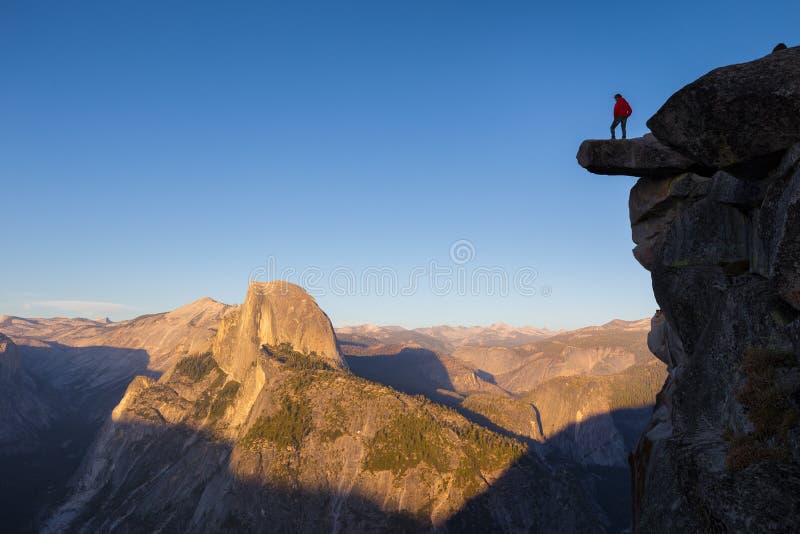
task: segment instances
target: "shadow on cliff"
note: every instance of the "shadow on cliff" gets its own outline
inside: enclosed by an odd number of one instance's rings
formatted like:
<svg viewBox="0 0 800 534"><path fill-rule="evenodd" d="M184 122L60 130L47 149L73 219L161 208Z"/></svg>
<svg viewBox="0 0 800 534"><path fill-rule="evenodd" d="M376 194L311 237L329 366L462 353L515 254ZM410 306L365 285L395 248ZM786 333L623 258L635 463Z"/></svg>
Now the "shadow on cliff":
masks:
<svg viewBox="0 0 800 534"><path fill-rule="evenodd" d="M234 445L190 428L156 424L121 430L129 435L150 436L140 443L142 454L127 459L126 474L118 473L117 487L111 481L87 508L89 513L77 520L82 524L93 521L89 530L104 532L101 517L123 517L122 507L131 497L145 501L168 500L172 492L189 484L192 488L177 504L168 525L151 517L131 516L131 527L186 531L199 504L222 485L227 489L221 505L213 509L222 531L265 531L265 522L270 532L295 532L312 530L350 531L381 530L397 532L420 532L434 529L427 518L384 510L382 505L355 493L302 489L288 483L266 484L256 479L236 477L227 467ZM619 532L630 524L630 485L628 467L583 466L555 458L544 468L535 452L518 461L447 520L438 530L453 532L483 532L504 529L543 532L532 518L540 517L543 499L556 499L566 528L570 523L567 518L576 514L593 516L609 527L607 532ZM107 418L136 372L147 375L148 353L110 347L78 348L58 346L59 356L66 365L71 358L116 358L131 363L129 374L116 375L103 386L73 391L73 399L51 388L55 401L61 394L63 411L42 439L42 448L29 455L3 459L0 523L11 532L35 531L43 517L33 518L40 507L51 507L65 499L67 484L103 423L90 414L102 413ZM453 387L431 377L447 376L446 370L431 351L412 349L393 355L347 358L356 375L381 382L391 379L395 388L432 397L437 388ZM571 480L572 487L581 486L580 496L545 495L548 484L541 480L543 470L549 469L554 480ZM26 358L42 358L37 369L55 371L53 348L26 347ZM170 472L184 473L193 480L170 483L153 474L168 468ZM637 416L620 409L611 415L636 427ZM401 371L416 368L422 360L431 371L424 376ZM574 424L550 438L555 440L575 434ZM486 419L477 423L508 435L509 433ZM152 503L148 510L164 510L163 503ZM575 511L574 499L582 500L580 512ZM560 524L560 517L549 517L552 525ZM193 440L199 442L195 447L185 448ZM374 363L378 365L359 367L359 363ZM454 400L444 395L448 405Z"/></svg>
<svg viewBox="0 0 800 534"><path fill-rule="evenodd" d="M564 466L545 467L535 453L521 457L490 485L442 523L434 527L426 515L384 509L384 505L399 498L376 500L355 491L301 488L291 471L299 460L285 454L280 462L263 460L264 452L243 450L204 431L181 425L128 423L115 423L109 444L102 454L111 470L93 469L96 479L88 485L99 490L78 506L72 501L54 511L42 532L60 532L75 524L87 532L133 531L196 532L438 532L442 533L531 532L604 532L605 519L592 500L583 498L583 491L575 488L589 483ZM285 477L274 477L269 484L253 475L243 476L236 472L260 473L264 461L273 467L280 465L286 468Z"/></svg>
<svg viewBox="0 0 800 534"><path fill-rule="evenodd" d="M261 473L263 452L234 449L234 444L197 429L179 425L128 423L116 423L109 446L104 453L114 467L93 484L101 490L91 498L78 516L70 518L87 531L106 532L116 529L140 531L320 532L477 532L508 531L539 532L621 532L630 526L630 481L627 467L584 466L557 461L544 465L536 452L521 457L498 478L469 500L442 524L434 527L427 517L383 509L387 499L378 502L357 492L302 488L292 476L300 460L291 453L280 457L286 476L267 483L255 476L242 476L236 472ZM66 525L56 522L49 531L62 531ZM558 434L574 432L574 427L568 427ZM69 517L57 514L56 518L64 519Z"/></svg>
<svg viewBox="0 0 800 534"><path fill-rule="evenodd" d="M409 394L421 394L436 402L451 406L472 422L496 432L526 443L534 450L546 456L555 469L577 480L593 497L608 520L608 532L621 532L630 527L632 516L632 491L630 470L626 456L633 450L651 415L654 404L617 409L585 419L579 424L571 424L550 436L542 443L505 428L486 417L461 406L459 397L442 393L441 389L454 389L448 377L447 371L434 352L424 349L405 349L396 354L373 356L347 356L346 360L353 373L363 378L384 384ZM625 457L619 457L617 465L597 465L570 458L563 450L584 430L609 414L624 443ZM525 477L519 477L517 473L525 471L525 464L521 463L495 482L489 490L471 500L466 507L451 518L457 532L471 532L470 527L474 514L491 514L493 506L497 506L498 495L526 486ZM426 374L420 374L419 369L426 369ZM541 420L537 423L541 429Z"/></svg>
<svg viewBox="0 0 800 534"><path fill-rule="evenodd" d="M57 509L44 526L43 532L62 532L71 525L81 525L82 530L92 532L128 531L203 532L361 532L366 531L419 532L432 529L430 523L409 513L382 510L379 505L358 494L300 488L292 480L292 460L287 462L284 482L265 483L252 476L238 476L231 467L234 444L197 429L181 425L128 423L113 423L113 442L116 437L135 436L124 446L103 452L113 458L108 471L100 470L94 486L100 490L92 495L80 507L67 506ZM262 452L251 452L244 462L249 465L260 458ZM237 449L237 462L249 453ZM159 475L170 472L168 477Z"/></svg>
<svg viewBox="0 0 800 534"><path fill-rule="evenodd" d="M35 532L36 515L43 509L65 498L67 482L72 477L108 415L122 398L128 385L135 376L143 374L156 378L160 374L146 370L151 359L145 350L105 346L73 347L51 342L44 346L18 345L23 367L32 377L42 398L48 407L52 421L49 426L38 434L35 448L17 454L0 456L0 524L4 532ZM108 381L98 381L97 367L116 370L107 375Z"/></svg>
<svg viewBox="0 0 800 534"><path fill-rule="evenodd" d="M457 393L446 368L439 359L436 353L428 349L414 348L403 348L398 353L366 356L354 355L346 355L345 359L350 369L356 376L385 385L411 395L422 395L433 401L453 408L470 421L500 434L516 439L534 447L535 441L529 437L509 430L495 423L487 417L462 406L463 397ZM479 370L475 373L488 382L494 384L494 376ZM534 408L537 412L537 424L541 429L541 421L538 415L538 409ZM350 341L348 345L362 345Z"/></svg>
<svg viewBox="0 0 800 534"><path fill-rule="evenodd" d="M161 373L149 370L150 356L146 350L108 346L88 346L84 347L70 346L48 341L44 346L22 344L18 345L23 367L40 382L55 390L79 395L74 398L69 398L70 403L82 402L91 397L92 404L103 403L115 397L119 400L126 387L135 376L142 375L157 379ZM97 400L97 394L103 394L101 398Z"/></svg>
<svg viewBox="0 0 800 534"><path fill-rule="evenodd" d="M592 501L585 502L586 510L593 510L604 518L598 525L598 531L617 533L629 531L632 523L632 493L631 474L626 457L634 448L652 413L653 405L620 409L588 418L577 424L572 424L549 436L538 450L545 457L553 476L573 480ZM582 427L591 426L594 422L607 415L611 416L624 441L626 458L621 458L621 463L617 465L585 464L570 458L556 447L561 442L572 440ZM472 523L475 516L498 516L497 506L498 500L502 501L506 494L516 492L526 493L538 483L536 478L525 474L527 458L523 458L485 491L469 500L464 507L451 517L447 523L452 532L486 532ZM535 525L516 525L524 531L541 532ZM563 511L564 516L575 512L565 507Z"/></svg>
<svg viewBox="0 0 800 534"><path fill-rule="evenodd" d="M386 354L370 356L346 355L345 359L353 374L365 379L383 384L408 394L414 395L421 394L436 402L447 405L454 406L460 402L460 398L445 394L439 390L446 390L453 391L455 388L445 367L433 351L422 348L411 348L407 347L394 354Z"/></svg>

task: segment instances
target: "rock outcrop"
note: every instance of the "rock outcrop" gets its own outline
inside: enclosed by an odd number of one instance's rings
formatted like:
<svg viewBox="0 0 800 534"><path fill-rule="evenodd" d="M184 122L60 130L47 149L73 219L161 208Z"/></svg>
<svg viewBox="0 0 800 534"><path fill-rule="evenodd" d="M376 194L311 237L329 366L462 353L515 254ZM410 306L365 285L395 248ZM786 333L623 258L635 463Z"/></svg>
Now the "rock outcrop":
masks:
<svg viewBox="0 0 800 534"><path fill-rule="evenodd" d="M221 321L212 350L221 368L238 379L242 379L256 361L265 345L277 346L282 343L289 343L297 350L304 353L315 353L336 368L343 369L347 367L341 355L331 322L312 297L297 285L282 281L265 283L257 282L251 283L244 303Z"/></svg>
<svg viewBox="0 0 800 534"><path fill-rule="evenodd" d="M800 55L800 46L767 55L758 60L716 69L675 93L647 123L654 135L661 141L694 161L711 168L723 169L754 162L787 149L800 139Z"/></svg>
<svg viewBox="0 0 800 534"><path fill-rule="evenodd" d="M634 483L634 527L637 532L800 532L800 266L800 48L792 48L753 62L717 69L676 93L648 123L657 139L708 170L658 177L638 172L623 173L642 177L632 190L629 205L636 259L651 272L655 297L662 309L654 316L648 342L652 352L668 365L668 375L647 429L630 459ZM581 161L589 169L615 165L615 161ZM603 159L602 150L592 152Z"/></svg>
<svg viewBox="0 0 800 534"><path fill-rule="evenodd" d="M596 174L617 175L622 174L634 176L660 178L673 176L683 172L704 170L703 166L661 143L652 135L648 134L642 137L624 140L588 140L583 142L579 149L577 157L579 163L588 170Z"/></svg>

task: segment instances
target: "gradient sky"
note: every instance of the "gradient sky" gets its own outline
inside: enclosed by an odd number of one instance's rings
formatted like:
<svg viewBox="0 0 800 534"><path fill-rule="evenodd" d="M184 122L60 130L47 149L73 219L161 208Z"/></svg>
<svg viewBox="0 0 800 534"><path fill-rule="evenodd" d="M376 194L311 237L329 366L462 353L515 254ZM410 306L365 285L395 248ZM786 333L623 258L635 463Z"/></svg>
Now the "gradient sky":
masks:
<svg viewBox="0 0 800 534"><path fill-rule="evenodd" d="M0 313L28 316L108 316L116 320L171 309L203 296L232 303L241 302L250 279L264 279L291 267L337 324L370 323L403 325L512 323L564 328L650 316L655 308L648 274L632 257L626 198L634 178L590 176L573 159L581 139L607 136L615 91L625 94L634 109L628 135L645 134L645 122L674 91L715 67L762 57L780 40L796 46L799 2L632 2L398 1L262 2L136 1L56 2L7 0L0 3ZM432 261L470 277L481 267L499 268L511 277L522 268L535 269L534 296L489 294L486 289L437 295L424 280L405 296L361 284L365 268L392 268L404 288L415 268L429 270ZM330 273L354 273L358 286L347 296L329 286ZM449 258L452 243L467 239L476 255L458 265Z"/></svg>

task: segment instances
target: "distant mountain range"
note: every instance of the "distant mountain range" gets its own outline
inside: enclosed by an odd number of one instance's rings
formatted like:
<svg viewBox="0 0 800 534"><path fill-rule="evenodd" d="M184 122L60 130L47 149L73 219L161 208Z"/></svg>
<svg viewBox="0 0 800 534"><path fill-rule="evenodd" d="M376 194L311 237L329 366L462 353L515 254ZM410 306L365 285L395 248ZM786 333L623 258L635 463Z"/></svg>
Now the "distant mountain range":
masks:
<svg viewBox="0 0 800 534"><path fill-rule="evenodd" d="M358 351L358 347L372 348L383 345L413 345L423 348L440 352L450 352L461 346L468 345L506 347L531 343L556 334L559 332L529 326L513 327L501 322L486 326L451 326L443 325L412 329L408 329L398 326L378 326L370 324L336 327L337 337L352 352Z"/></svg>
<svg viewBox="0 0 800 534"><path fill-rule="evenodd" d="M554 412L540 413L536 428L522 435L544 442L547 434L579 422L587 415L600 412L602 408L638 408L651 404L665 377L663 366L649 351L646 341L650 320L630 321L615 320L606 324L557 333L527 328L529 336L539 336L539 341L503 346L455 344L453 332L471 332L460 339L486 339L511 331L510 327L433 327L425 335L418 330L367 325L337 330L349 366L357 374L410 393L425 395L439 402L453 406L463 406L475 413L482 411L470 398L476 395L508 399L537 398L542 404L560 388L568 389L576 382L564 381L564 377L594 377L592 383L615 383L612 389L594 389L595 395L583 400L584 404L567 413L562 410L554 420ZM622 448L601 461L596 454L594 459L606 465L624 465L627 452ZM624 407L610 398L620 387L637 392ZM517 332L501 338L505 344L509 339L522 337ZM579 448L592 448L598 444L585 443ZM638 386L638 381L646 383L644 390ZM627 440L620 435L617 441L621 443ZM549 426L549 433L542 425ZM602 392L603 399L596 398Z"/></svg>

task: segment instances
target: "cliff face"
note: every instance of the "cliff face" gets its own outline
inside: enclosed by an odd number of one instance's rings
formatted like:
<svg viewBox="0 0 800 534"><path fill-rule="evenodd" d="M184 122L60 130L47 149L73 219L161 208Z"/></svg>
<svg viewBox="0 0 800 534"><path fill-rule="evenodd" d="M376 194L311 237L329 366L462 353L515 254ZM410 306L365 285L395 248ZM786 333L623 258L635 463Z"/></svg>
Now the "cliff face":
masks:
<svg viewBox="0 0 800 534"><path fill-rule="evenodd" d="M37 433L47 427L52 418L51 411L42 399L35 383L21 365L21 359L16 346L12 340L3 334L0 334L0 455L22 452L35 447Z"/></svg>
<svg viewBox="0 0 800 534"><path fill-rule="evenodd" d="M264 344L276 346L282 343L290 343L296 350L306 353L315 353L336 368L343 369L347 367L339 351L335 334L329 319L312 298L299 286L286 282L280 281L268 283L251 282L244 304L237 310L231 313L221 322L213 348L216 360L225 371L241 379L258 357Z"/></svg>
<svg viewBox="0 0 800 534"><path fill-rule="evenodd" d="M800 527L800 312L800 81L800 48L792 48L749 63L716 69L674 94L648 123L654 135L627 141L585 141L578 152L579 163L594 173L641 176L630 195L630 214L635 257L652 275L654 294L661 308L652 319L649 347L668 367L668 376L647 429L630 459L634 483L634 527L641 532L725 532L798 531Z"/></svg>
<svg viewBox="0 0 800 534"><path fill-rule="evenodd" d="M21 365L21 361L16 346L10 338L3 334L0 334L0 383L6 384L12 380L19 370Z"/></svg>

